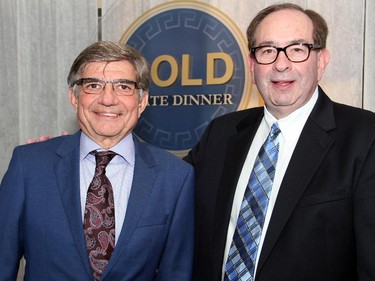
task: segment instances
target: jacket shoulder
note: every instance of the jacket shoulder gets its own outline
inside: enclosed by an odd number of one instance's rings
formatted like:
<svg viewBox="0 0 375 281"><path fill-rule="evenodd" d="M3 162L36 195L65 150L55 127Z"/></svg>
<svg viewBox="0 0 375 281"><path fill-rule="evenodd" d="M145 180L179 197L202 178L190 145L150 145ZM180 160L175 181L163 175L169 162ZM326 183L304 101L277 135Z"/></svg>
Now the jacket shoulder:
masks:
<svg viewBox="0 0 375 281"><path fill-rule="evenodd" d="M168 151L164 149L160 148L148 143L143 142L135 138L136 151L143 160L151 165L155 165L167 169L188 170L192 170L192 166L184 161L180 158Z"/></svg>

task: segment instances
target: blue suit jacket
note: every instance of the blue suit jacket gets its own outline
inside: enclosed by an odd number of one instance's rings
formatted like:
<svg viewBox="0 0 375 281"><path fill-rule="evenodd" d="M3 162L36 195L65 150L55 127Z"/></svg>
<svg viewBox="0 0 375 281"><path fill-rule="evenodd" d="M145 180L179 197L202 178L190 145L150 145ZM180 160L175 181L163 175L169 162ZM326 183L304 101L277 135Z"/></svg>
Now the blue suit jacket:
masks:
<svg viewBox="0 0 375 281"><path fill-rule="evenodd" d="M0 190L0 280L15 280L20 258L24 255L26 262L25 280L92 280L92 275L84 240L79 189L79 147L80 131L74 135L58 137L45 142L20 146L15 148L9 168L3 179ZM117 245L106 270L101 280L191 280L191 273L193 256L194 174L190 165L162 150L140 142L135 139L135 163L134 178L124 224Z"/></svg>

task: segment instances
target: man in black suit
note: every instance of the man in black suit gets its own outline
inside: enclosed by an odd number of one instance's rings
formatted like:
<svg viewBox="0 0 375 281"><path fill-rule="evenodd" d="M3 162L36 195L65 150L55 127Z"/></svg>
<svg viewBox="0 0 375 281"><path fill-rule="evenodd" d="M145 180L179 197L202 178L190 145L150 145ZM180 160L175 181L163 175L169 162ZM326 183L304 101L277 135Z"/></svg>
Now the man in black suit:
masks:
<svg viewBox="0 0 375 281"><path fill-rule="evenodd" d="M336 281L375 280L375 113L332 102L318 84L331 57L325 46L328 30L325 20L317 13L292 4L277 4L262 10L251 23L247 31L250 54L249 65L253 80L265 102L265 106L228 114L212 121L202 138L185 159L194 165L196 173L196 232L194 280L205 281L218 280L295 281L317 280L322 281ZM249 254L249 245L238 246L239 259L235 261L228 257L232 255L233 239L238 231L237 222L244 194L256 156L274 122L281 130L278 136L278 156L272 189L261 226L261 232L254 251ZM232 274L236 270L240 275Z"/></svg>

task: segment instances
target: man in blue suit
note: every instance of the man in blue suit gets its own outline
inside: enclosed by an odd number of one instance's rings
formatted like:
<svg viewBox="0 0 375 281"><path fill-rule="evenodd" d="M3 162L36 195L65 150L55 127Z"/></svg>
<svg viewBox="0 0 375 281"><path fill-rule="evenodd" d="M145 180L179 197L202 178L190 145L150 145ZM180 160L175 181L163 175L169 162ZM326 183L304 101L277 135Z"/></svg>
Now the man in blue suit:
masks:
<svg viewBox="0 0 375 281"><path fill-rule="evenodd" d="M190 165L166 152L137 140L131 133L147 104L148 90L150 86L150 74L145 59L131 47L111 42L97 42L86 48L73 63L68 78L70 101L76 111L80 131L73 135L59 137L43 142L17 147L14 151L9 168L4 177L0 189L0 280L16 280L20 257L26 258L25 280L164 280L190 280L193 260L194 174ZM88 189L93 178L96 164L93 152L112 151L115 156L104 169L109 183L105 189L110 195L109 200L111 208L105 210L115 215L111 222L114 226L106 240L99 238L94 250L107 251L98 246L113 244L114 250L108 259L93 255L87 247L91 243L84 228L85 216L90 213L90 222L95 219L87 207Z"/></svg>

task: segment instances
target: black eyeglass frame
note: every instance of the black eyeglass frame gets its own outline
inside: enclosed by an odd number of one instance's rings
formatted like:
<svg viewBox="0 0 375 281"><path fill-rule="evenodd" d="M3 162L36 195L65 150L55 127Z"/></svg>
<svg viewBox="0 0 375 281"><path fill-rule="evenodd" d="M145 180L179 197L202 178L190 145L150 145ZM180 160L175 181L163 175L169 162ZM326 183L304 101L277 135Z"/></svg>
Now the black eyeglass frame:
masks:
<svg viewBox="0 0 375 281"><path fill-rule="evenodd" d="M112 89L114 89L114 83L121 83L130 84L134 85L135 88L132 95L134 95L135 91L135 89L139 89L138 84L138 83L132 80L126 79L125 79L105 80L97 78L81 78L77 80L73 82L72 81L71 87L75 86L73 85L78 85L80 86L88 82L97 82L104 83L104 88L103 86L102 92L104 91L107 84L110 83L112 84ZM92 93L87 93L90 94Z"/></svg>
<svg viewBox="0 0 375 281"><path fill-rule="evenodd" d="M276 61L278 57L280 52L282 51L288 59L290 61L294 63L300 63L305 61L308 60L309 56L310 56L311 50L322 50L321 46L308 43L293 43L284 47L278 47L271 45L264 45L251 48L250 51L252 55L258 64L265 65L271 64L275 62ZM272 62L264 63L259 62L255 54L256 50L265 47L271 47L277 50L277 53L275 58ZM306 46L308 49L308 54L306 58L304 60L298 61L291 60L288 56L286 50L288 48L292 46Z"/></svg>

